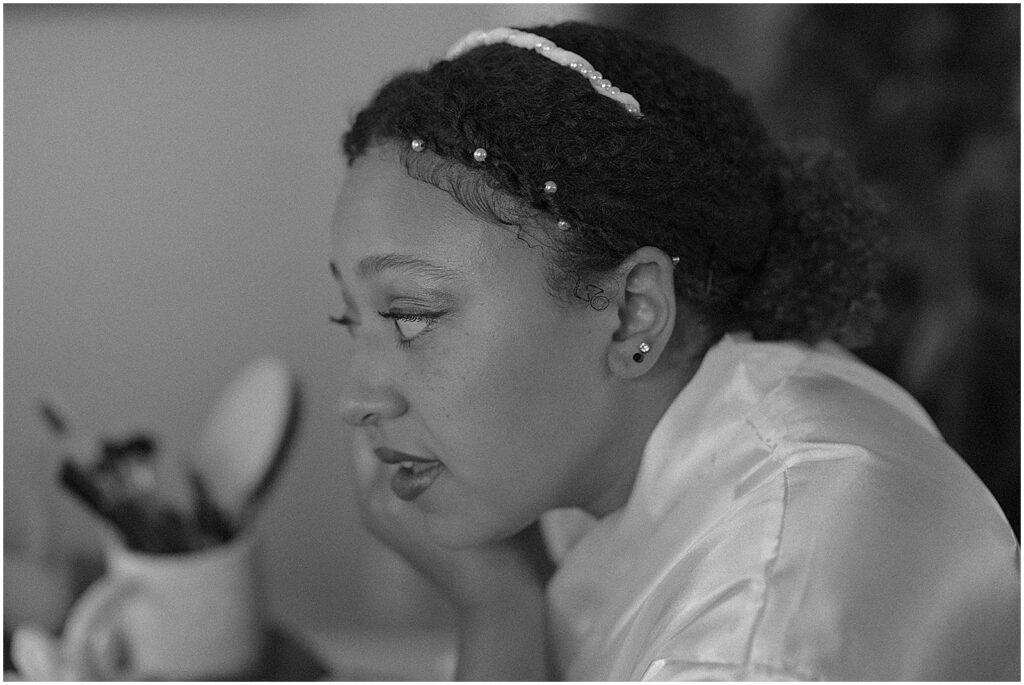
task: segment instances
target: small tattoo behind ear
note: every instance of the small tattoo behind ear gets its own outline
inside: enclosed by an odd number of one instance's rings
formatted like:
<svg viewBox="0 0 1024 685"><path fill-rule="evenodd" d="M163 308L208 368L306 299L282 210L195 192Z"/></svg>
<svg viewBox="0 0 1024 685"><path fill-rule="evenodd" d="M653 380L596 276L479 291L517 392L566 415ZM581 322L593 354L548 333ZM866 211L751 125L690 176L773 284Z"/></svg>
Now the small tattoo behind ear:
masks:
<svg viewBox="0 0 1024 685"><path fill-rule="evenodd" d="M581 299L589 304L591 308L597 311L602 311L610 305L610 299L603 294L606 290L594 284L587 284L583 287L581 278L578 277L577 282L573 290L573 294L577 299Z"/></svg>

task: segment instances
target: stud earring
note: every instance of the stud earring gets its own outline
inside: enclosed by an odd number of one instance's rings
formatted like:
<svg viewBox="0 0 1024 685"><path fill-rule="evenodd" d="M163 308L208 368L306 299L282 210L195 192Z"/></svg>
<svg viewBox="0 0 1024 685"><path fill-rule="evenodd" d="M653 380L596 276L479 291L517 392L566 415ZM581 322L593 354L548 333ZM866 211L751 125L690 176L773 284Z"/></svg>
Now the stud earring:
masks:
<svg viewBox="0 0 1024 685"><path fill-rule="evenodd" d="M633 360L638 363L643 362L645 354L649 352L651 348L647 342L641 342L639 349L640 351L633 355Z"/></svg>

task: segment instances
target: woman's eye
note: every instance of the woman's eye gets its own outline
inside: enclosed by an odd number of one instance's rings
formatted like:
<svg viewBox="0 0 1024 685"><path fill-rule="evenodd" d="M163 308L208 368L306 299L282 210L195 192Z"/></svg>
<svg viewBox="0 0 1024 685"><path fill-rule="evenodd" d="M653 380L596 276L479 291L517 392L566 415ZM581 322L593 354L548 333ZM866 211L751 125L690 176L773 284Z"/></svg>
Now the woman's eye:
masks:
<svg viewBox="0 0 1024 685"><path fill-rule="evenodd" d="M439 315L430 314L408 313L390 311L392 312L378 312L381 317L392 320L399 337L399 344L404 345L428 331L436 321Z"/></svg>
<svg viewBox="0 0 1024 685"><path fill-rule="evenodd" d="M409 317L405 318L394 318L395 326L402 338L406 340L411 340L419 335L429 326L430 322L426 317Z"/></svg>

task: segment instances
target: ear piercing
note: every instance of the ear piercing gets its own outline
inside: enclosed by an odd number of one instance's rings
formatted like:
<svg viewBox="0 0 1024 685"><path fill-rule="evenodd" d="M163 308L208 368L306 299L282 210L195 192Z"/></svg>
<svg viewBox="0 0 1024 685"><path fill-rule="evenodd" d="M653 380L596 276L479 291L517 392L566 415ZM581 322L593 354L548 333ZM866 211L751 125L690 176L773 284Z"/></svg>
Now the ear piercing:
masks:
<svg viewBox="0 0 1024 685"><path fill-rule="evenodd" d="M639 351L633 355L633 360L638 363L643 362L645 354L649 352L651 349L650 345L646 342L641 342L639 347Z"/></svg>

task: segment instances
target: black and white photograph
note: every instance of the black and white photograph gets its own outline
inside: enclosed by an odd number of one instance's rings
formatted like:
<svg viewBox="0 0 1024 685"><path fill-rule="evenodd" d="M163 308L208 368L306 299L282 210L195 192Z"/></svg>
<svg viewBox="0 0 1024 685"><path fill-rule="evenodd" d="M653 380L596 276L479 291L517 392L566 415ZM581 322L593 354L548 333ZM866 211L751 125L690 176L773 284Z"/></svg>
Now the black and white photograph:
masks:
<svg viewBox="0 0 1024 685"><path fill-rule="evenodd" d="M590 3L3 4L3 488L4 680L51 681L959 681L1020 682L1021 9L1019 4L632 4Z"/></svg>

